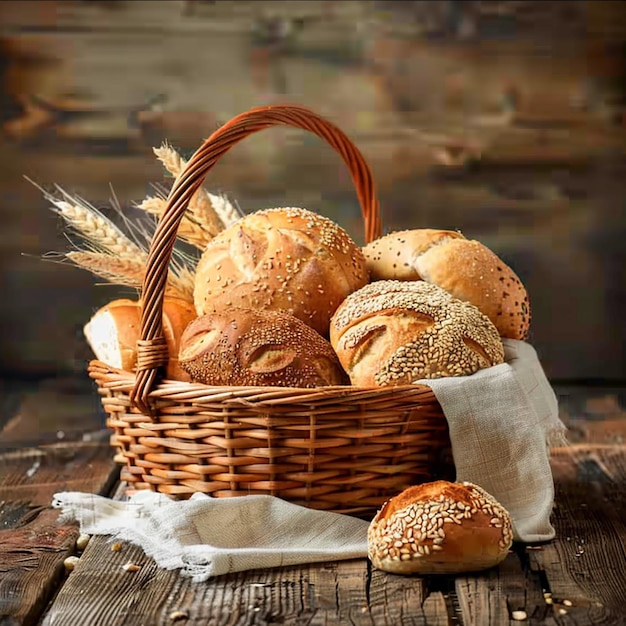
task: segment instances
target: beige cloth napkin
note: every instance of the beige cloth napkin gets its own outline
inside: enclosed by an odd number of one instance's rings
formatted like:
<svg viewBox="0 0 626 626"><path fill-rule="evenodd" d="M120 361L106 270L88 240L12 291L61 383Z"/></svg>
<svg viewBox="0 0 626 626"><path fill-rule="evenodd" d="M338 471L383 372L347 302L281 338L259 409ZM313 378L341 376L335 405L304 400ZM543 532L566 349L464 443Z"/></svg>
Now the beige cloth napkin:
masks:
<svg viewBox="0 0 626 626"><path fill-rule="evenodd" d="M69 492L54 494L53 507L62 509L61 522L76 518L83 532L94 535L113 535L116 540L128 541L139 546L164 569L178 569L198 582L225 573L306 563L333 561L367 556L367 522L347 515L308 509L271 496L253 495L234 498L214 498L198 493L185 501L175 501L162 494L147 491L134 494L126 501L115 501L92 494Z"/></svg>
<svg viewBox="0 0 626 626"><path fill-rule="evenodd" d="M349 516L307 509L271 496L248 496L220 499L198 494L186 501L174 501L164 495L146 491L132 495L127 501L117 501L91 494L68 492L55 494L53 506L62 510L62 520L77 519L84 533L108 535L137 544L163 568L176 569L200 582L216 575L252 569L366 557L368 522ZM564 428L558 417L556 398L545 376L534 349L526 343L505 340L505 351L507 362L467 377L420 381L433 389L448 419L458 480L468 480L480 485L500 501L512 514L516 539L529 542L549 540L555 535L549 519L554 495L548 448L550 438L562 434Z"/></svg>
<svg viewBox="0 0 626 626"><path fill-rule="evenodd" d="M549 459L549 446L565 444L565 427L559 418L557 398L546 377L534 348L526 342L504 339L505 363L478 372L468 377L425 380L418 381L431 387L442 407L448 421L457 480L477 483L499 501L511 513L515 540L527 542L551 540L556 533L550 522L554 496L554 486Z"/></svg>

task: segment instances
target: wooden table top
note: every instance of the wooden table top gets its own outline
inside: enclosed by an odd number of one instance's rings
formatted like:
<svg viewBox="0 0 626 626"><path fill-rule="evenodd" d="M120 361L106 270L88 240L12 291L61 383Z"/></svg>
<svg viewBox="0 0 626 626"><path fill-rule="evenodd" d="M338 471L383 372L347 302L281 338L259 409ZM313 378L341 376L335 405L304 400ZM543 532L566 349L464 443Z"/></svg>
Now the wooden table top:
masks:
<svg viewBox="0 0 626 626"><path fill-rule="evenodd" d="M60 441L50 442L53 425L39 423L36 437L27 425L33 418L33 392L24 392L13 405L0 436L0 624L90 625L217 624L406 624L499 626L503 624L566 625L588 626L626 624L626 445L622 444L625 425L622 393L577 388L560 390L561 413L570 427L572 446L553 450L551 461L557 490L553 518L557 539L538 546L516 545L500 567L472 575L428 577L390 575L372 568L367 559L289 567L220 576L204 583L193 583L176 572L162 570L138 548L124 543L115 551L108 537L93 537L82 552L75 545L80 532L75 524L58 524L58 512L50 508L52 495L59 491L85 491L109 495L122 493L105 430L99 432L97 415L84 416L82 426ZM73 571L67 572L63 562L72 554L80 557ZM59 399L66 402L68 414L81 403L71 397ZM122 566L130 561L140 567L136 572L125 571Z"/></svg>

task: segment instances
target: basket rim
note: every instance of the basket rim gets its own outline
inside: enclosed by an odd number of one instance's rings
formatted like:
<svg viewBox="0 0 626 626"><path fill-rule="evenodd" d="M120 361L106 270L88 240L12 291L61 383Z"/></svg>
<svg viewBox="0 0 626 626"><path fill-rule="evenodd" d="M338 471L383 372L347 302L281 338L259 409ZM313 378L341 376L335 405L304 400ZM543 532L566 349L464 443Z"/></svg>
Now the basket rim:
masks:
<svg viewBox="0 0 626 626"><path fill-rule="evenodd" d="M387 397L399 399L399 396L405 396L414 400L423 396L422 400L438 402L432 389L427 385L418 383L381 387L358 387L351 385L342 385L309 387L259 386L226 386L206 385L202 383L163 378L153 386L148 397L152 399L192 399L195 394L210 394L215 396L224 395L223 402L245 399L256 403L271 405L293 400L294 404L299 402L327 404L338 398L352 397L354 401L365 402L374 396L378 399ZM136 380L136 374L107 364L97 359L89 361L88 372L89 376L104 388L120 392L131 393Z"/></svg>

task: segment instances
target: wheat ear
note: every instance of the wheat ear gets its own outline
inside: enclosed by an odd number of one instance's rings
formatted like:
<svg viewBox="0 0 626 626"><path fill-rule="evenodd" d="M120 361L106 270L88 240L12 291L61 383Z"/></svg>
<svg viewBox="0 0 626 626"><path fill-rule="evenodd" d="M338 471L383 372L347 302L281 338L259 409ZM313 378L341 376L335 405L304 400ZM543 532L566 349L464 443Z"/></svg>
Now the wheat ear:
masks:
<svg viewBox="0 0 626 626"><path fill-rule="evenodd" d="M95 210L79 204L75 204L62 200L51 200L57 213L61 215L65 221L95 248L103 249L122 258L134 258L142 255L146 258L145 252L109 220Z"/></svg>
<svg viewBox="0 0 626 626"><path fill-rule="evenodd" d="M188 208L193 219L201 224L208 223L207 229L215 235L241 217L239 212L226 198L209 193L204 188L200 188L192 198ZM160 148L154 148L154 153L172 176L178 177L185 167L187 163L173 147L164 143Z"/></svg>
<svg viewBox="0 0 626 626"><path fill-rule="evenodd" d="M206 192L210 200L214 210L224 227L230 226L242 217L242 212L223 195L217 195Z"/></svg>
<svg viewBox="0 0 626 626"><path fill-rule="evenodd" d="M185 216L181 221L176 235L181 239L189 243L202 250L204 249L206 245L213 237L206 229L194 221ZM143 201L136 206L149 214L159 217L158 218L162 217L167 205L165 198L149 196Z"/></svg>
<svg viewBox="0 0 626 626"><path fill-rule="evenodd" d="M145 261L123 258L108 254L95 252L73 251L65 254L66 258L78 266L111 283L141 289L145 272ZM165 294L178 297L193 302L193 274L188 271L182 271L178 274L170 270Z"/></svg>
<svg viewBox="0 0 626 626"><path fill-rule="evenodd" d="M212 237L224 228L214 210L211 202L205 190L201 187L193 196L189 202L185 218L203 227L209 232ZM159 148L154 148L153 150L158 159L172 176L176 178L181 174L187 163L175 149L168 144L164 144Z"/></svg>

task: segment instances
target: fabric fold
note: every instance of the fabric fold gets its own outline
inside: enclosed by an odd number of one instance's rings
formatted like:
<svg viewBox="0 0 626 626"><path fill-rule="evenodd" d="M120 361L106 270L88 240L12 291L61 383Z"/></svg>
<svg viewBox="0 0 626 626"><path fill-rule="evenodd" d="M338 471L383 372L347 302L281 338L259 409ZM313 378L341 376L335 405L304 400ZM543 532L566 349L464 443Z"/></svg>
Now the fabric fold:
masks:
<svg viewBox="0 0 626 626"><path fill-rule="evenodd" d="M546 377L535 350L530 344L521 341L504 339L505 363L478 372L470 376L416 381L432 388L448 421L457 481L473 482L486 490L508 510L512 517L515 540L527 542L538 542L553 539L555 532L550 520L554 497L554 484L550 464L549 445L565 443L565 427L559 418L557 398Z"/></svg>

